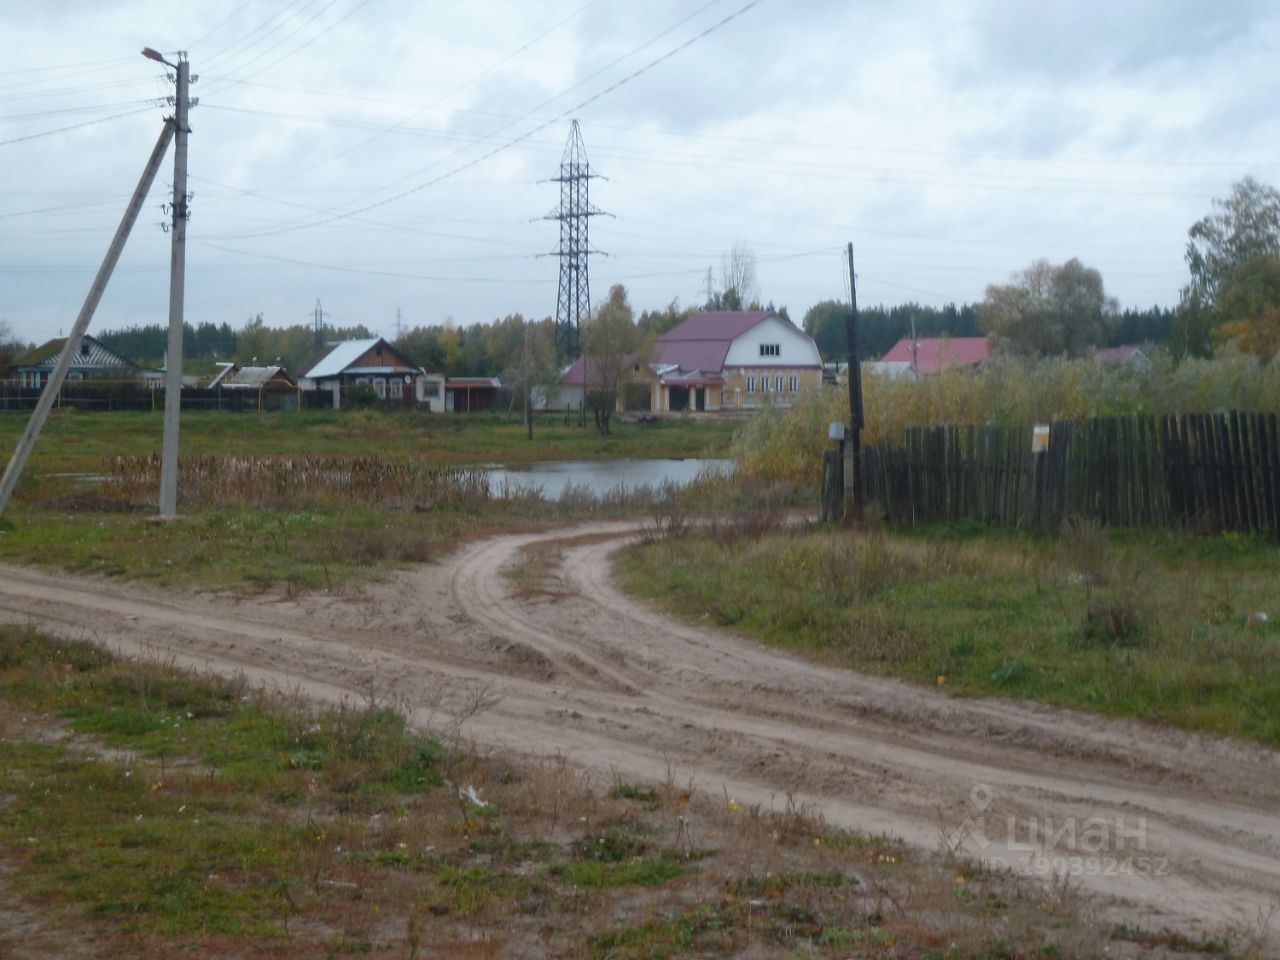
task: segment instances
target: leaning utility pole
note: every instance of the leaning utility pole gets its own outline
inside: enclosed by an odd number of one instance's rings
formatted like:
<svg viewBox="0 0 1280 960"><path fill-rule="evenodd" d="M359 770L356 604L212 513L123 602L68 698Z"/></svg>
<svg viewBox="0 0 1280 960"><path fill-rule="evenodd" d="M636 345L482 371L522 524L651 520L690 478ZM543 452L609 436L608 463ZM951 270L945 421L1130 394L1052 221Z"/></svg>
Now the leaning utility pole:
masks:
<svg viewBox="0 0 1280 960"><path fill-rule="evenodd" d="M166 122L68 337L65 342L26 428L15 449L0 481L0 515L4 511L17 485L27 461L60 390L72 361L78 356L80 344L153 183L175 129L173 122Z"/></svg>
<svg viewBox="0 0 1280 960"><path fill-rule="evenodd" d="M850 241L847 248L850 292L850 310L846 323L848 354L848 368L847 373L850 402L851 435L849 444L852 470L850 489L854 519L860 521L863 517L863 491L861 461L861 432L865 424L857 338L856 276L854 266L853 246Z"/></svg>
<svg viewBox="0 0 1280 960"><path fill-rule="evenodd" d="M561 363L574 361L580 353L580 329L582 321L590 317L589 255L597 252L590 249L588 225L589 217L605 214L589 203L589 181L596 176L591 173L578 121L573 120L560 167L560 174L551 181L561 183L561 198L559 206L543 218L560 221L560 244L558 254L560 268L555 333L558 358Z"/></svg>
<svg viewBox="0 0 1280 960"><path fill-rule="evenodd" d="M179 52L177 65L162 61L176 69L174 178L173 182L171 264L168 343L166 355L165 401L159 509L161 518L174 518L177 511L179 428L183 357L185 262L186 226L189 215L187 187L187 156L190 67L185 52Z"/></svg>

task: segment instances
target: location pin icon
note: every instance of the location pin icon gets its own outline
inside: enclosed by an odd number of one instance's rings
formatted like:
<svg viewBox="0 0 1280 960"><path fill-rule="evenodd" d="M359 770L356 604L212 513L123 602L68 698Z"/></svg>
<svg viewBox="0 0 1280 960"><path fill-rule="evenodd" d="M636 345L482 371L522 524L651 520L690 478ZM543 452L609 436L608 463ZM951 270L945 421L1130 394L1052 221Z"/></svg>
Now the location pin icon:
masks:
<svg viewBox="0 0 1280 960"><path fill-rule="evenodd" d="M989 806L993 796L993 792L991 788L984 784L978 784L971 789L970 796L971 801L975 808L980 812L984 812Z"/></svg>

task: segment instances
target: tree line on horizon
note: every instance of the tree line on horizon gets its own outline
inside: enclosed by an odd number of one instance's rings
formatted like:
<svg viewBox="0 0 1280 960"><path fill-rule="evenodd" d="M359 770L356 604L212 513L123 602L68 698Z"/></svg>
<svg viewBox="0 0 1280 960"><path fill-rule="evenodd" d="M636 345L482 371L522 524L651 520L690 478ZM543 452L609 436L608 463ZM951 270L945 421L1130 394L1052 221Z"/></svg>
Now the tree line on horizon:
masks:
<svg viewBox="0 0 1280 960"><path fill-rule="evenodd" d="M1186 252L1190 280L1181 290L1177 308L1120 309L1106 292L1100 272L1075 258L1059 265L1038 259L1004 283L988 285L982 302L935 307L914 303L859 308L859 342L862 359L878 359L903 337L991 336L998 351L1021 356L1080 356L1095 347L1142 343L1167 347L1174 357L1205 357L1227 345L1266 360L1280 352L1280 191L1247 176L1233 185L1229 197L1214 200L1212 211L1189 228ZM550 317L528 321L518 312L487 322L417 326L390 341L423 368L450 376L494 376L529 367L531 356L554 365L554 323ZM270 328L260 312L237 330L226 322L186 325L184 369L189 373L211 372L218 361L268 364L278 361L296 373L305 373L336 341L374 336L367 326L325 327L320 345L310 324ZM718 280L709 269L704 303L683 308L675 298L662 309L644 311L629 320L642 338L654 339L699 310L742 310L762 307L753 254L740 242L723 255ZM799 325L814 338L825 360L845 359L847 303L827 299L809 308ZM94 334L99 340L142 364L158 366L163 362L168 326L157 323ZM23 351L0 322L0 369ZM618 300L613 289L597 311ZM790 320L784 305L776 312Z"/></svg>

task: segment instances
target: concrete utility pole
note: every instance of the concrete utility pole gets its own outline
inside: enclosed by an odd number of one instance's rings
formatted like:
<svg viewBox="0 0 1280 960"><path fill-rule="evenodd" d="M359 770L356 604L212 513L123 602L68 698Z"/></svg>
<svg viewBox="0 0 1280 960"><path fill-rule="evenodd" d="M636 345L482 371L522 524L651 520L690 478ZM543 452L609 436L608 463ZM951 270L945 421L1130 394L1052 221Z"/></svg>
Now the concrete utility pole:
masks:
<svg viewBox="0 0 1280 960"><path fill-rule="evenodd" d="M851 484L846 485L852 495L853 517L860 522L863 517L863 492L861 466L861 432L865 424L857 338L856 274L855 276L853 246L850 241L847 248L851 303L846 325L848 352L848 380L850 401L851 429L849 443L852 471Z"/></svg>
<svg viewBox="0 0 1280 960"><path fill-rule="evenodd" d="M324 317L326 313L322 308L320 299L317 297L313 315L315 346L318 351L322 350L325 342L324 337Z"/></svg>
<svg viewBox="0 0 1280 960"><path fill-rule="evenodd" d="M4 511L20 478L26 463L64 381L71 362L78 355L80 344L153 183L166 151L175 131L172 123L166 122L69 335L37 403L30 420L13 453L0 481L0 515Z"/></svg>
<svg viewBox="0 0 1280 960"><path fill-rule="evenodd" d="M174 518L177 510L179 432L183 355L186 223L189 217L187 187L187 156L190 66L185 53L179 52L176 67L174 178L173 182L171 264L168 343L166 359L165 400L159 510L161 518Z"/></svg>

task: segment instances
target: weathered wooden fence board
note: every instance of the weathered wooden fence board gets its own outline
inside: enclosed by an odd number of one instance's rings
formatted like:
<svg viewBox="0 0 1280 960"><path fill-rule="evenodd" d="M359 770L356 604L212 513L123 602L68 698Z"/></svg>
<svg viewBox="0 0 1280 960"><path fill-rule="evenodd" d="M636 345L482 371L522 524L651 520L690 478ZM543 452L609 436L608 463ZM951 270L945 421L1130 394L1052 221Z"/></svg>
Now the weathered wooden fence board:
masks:
<svg viewBox="0 0 1280 960"><path fill-rule="evenodd" d="M1280 538L1280 418L1275 413L1232 412L1202 415L1130 416L1052 423L1047 451L1033 453L1030 430L985 426L914 427L897 446L864 449L861 467L867 500L880 505L890 522L906 525L941 521L974 520L993 525L1054 528L1069 516L1090 516L1108 525L1155 527L1184 526L1198 529L1266 532Z"/></svg>

